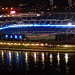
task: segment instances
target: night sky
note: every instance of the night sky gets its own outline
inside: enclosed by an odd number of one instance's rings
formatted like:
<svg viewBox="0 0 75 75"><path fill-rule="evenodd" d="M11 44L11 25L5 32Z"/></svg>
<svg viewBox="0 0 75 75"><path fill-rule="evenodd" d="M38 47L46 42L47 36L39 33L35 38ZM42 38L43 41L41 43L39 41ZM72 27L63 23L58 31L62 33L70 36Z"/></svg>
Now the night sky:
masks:
<svg viewBox="0 0 75 75"><path fill-rule="evenodd" d="M0 0L0 5L9 6L15 6L22 3L28 3L33 4L37 3L41 4L41 3L45 4L49 4L49 1L51 0ZM68 0L54 0L54 5L67 5L68 4ZM75 0L71 0L74 2Z"/></svg>

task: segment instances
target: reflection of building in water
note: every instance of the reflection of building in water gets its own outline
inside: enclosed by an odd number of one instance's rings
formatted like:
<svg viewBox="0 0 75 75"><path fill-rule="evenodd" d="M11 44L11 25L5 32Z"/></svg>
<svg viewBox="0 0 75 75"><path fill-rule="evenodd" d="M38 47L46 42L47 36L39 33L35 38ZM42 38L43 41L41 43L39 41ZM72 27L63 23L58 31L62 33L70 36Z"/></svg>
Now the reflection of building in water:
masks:
<svg viewBox="0 0 75 75"><path fill-rule="evenodd" d="M60 71L59 65L60 67L60 54L58 52L57 57L57 70Z"/></svg>
<svg viewBox="0 0 75 75"><path fill-rule="evenodd" d="M68 64L68 58L69 58L67 53L66 52L65 57L66 69L67 74L69 72L69 68L67 64Z"/></svg>
<svg viewBox="0 0 75 75"><path fill-rule="evenodd" d="M52 54L51 53L50 56L50 62L52 66L53 58Z"/></svg>

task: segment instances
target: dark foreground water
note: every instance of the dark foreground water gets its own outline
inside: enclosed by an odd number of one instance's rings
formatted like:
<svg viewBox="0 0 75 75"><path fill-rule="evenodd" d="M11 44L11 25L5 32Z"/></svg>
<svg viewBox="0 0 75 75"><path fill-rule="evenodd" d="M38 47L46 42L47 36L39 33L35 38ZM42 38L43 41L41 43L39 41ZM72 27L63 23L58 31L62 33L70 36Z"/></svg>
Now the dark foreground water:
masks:
<svg viewBox="0 0 75 75"><path fill-rule="evenodd" d="M0 50L0 75L6 74L7 75L12 75L10 74L15 75L75 75L75 53L59 53L43 52L34 52L18 51L12 51Z"/></svg>

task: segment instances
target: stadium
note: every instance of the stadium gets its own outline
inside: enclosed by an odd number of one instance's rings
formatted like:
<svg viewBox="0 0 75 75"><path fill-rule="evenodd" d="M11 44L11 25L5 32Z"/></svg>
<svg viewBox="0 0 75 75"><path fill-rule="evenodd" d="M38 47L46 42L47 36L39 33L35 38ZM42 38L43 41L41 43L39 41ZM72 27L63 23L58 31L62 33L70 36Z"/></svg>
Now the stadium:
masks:
<svg viewBox="0 0 75 75"><path fill-rule="evenodd" d="M74 43L75 37L75 24L74 26L75 22L74 23L75 19L75 13L39 13L41 14L37 13L29 13L31 14L23 13L18 13L16 14L11 14L7 15L9 14L0 15L0 38L1 42L2 40L11 41L9 40L14 41L12 40L19 41L31 41L36 42L34 41L41 42L55 42L59 43L57 42L70 43Z"/></svg>

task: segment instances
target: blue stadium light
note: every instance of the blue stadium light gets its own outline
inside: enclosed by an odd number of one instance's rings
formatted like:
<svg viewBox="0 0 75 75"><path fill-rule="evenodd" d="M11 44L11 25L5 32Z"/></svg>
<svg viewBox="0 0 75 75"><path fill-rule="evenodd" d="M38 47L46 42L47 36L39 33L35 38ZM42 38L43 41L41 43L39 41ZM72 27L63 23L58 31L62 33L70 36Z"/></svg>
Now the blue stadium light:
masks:
<svg viewBox="0 0 75 75"><path fill-rule="evenodd" d="M17 39L17 35L15 35L15 39Z"/></svg>
<svg viewBox="0 0 75 75"><path fill-rule="evenodd" d="M32 26L43 26L40 24L35 24Z"/></svg>
<svg viewBox="0 0 75 75"><path fill-rule="evenodd" d="M9 28L8 26L4 27L1 27L0 30L3 30Z"/></svg>
<svg viewBox="0 0 75 75"><path fill-rule="evenodd" d="M75 28L75 25L68 24L66 25L57 25L45 24L12 24L14 25L10 25L3 27L1 27L0 30L2 30L10 28L14 28L27 27L59 27L59 28L63 27L68 28L68 27Z"/></svg>
<svg viewBox="0 0 75 75"><path fill-rule="evenodd" d="M22 39L22 36L20 34L19 39Z"/></svg>
<svg viewBox="0 0 75 75"><path fill-rule="evenodd" d="M45 24L43 25L42 26L46 27L53 26L55 25Z"/></svg>
<svg viewBox="0 0 75 75"><path fill-rule="evenodd" d="M5 35L5 38L8 38L8 35Z"/></svg>

